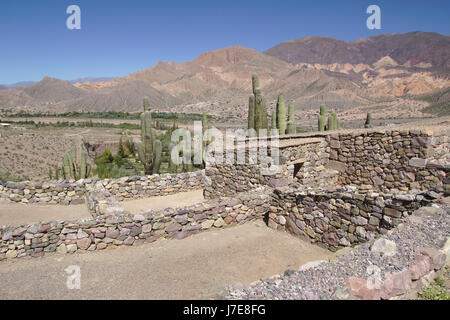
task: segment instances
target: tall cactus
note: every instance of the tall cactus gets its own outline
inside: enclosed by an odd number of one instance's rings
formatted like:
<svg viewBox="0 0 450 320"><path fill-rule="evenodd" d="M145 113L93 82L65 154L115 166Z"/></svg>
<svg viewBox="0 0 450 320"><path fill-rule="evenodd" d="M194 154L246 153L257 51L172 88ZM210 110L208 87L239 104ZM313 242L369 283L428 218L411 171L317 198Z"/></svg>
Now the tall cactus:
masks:
<svg viewBox="0 0 450 320"><path fill-rule="evenodd" d="M328 130L338 130L339 128L337 115L334 111L333 113L329 115L328 120Z"/></svg>
<svg viewBox="0 0 450 320"><path fill-rule="evenodd" d="M252 83L253 95L249 99L248 129L255 129L258 135L260 134L260 129L268 129L268 118L265 98L262 96L261 91L259 87L259 80L257 75L253 73L252 78Z"/></svg>
<svg viewBox="0 0 450 320"><path fill-rule="evenodd" d="M155 140L153 151L154 156L153 163L154 161L153 168L153 173L159 173L161 164L162 145L161 141L159 140Z"/></svg>
<svg viewBox="0 0 450 320"><path fill-rule="evenodd" d="M326 113L325 109L325 105L323 103L320 107L320 113L318 119L318 130L321 131L325 131L325 113Z"/></svg>
<svg viewBox="0 0 450 320"><path fill-rule="evenodd" d="M248 121L248 129L255 129L255 98L252 94L249 98L249 102Z"/></svg>
<svg viewBox="0 0 450 320"><path fill-rule="evenodd" d="M275 129L277 128L276 115L276 110L273 110L272 115L272 120L271 118L272 122L271 129Z"/></svg>
<svg viewBox="0 0 450 320"><path fill-rule="evenodd" d="M295 114L294 109L294 105L293 103L289 103L288 108L288 118L287 133L290 134L295 134L296 132Z"/></svg>
<svg viewBox="0 0 450 320"><path fill-rule="evenodd" d="M137 145L138 152L140 160L144 167L145 174L151 174L158 173L160 168L161 156L162 148L158 147L162 143L158 140L156 140L156 135L152 127L152 120L148 99L144 98L143 106L145 111L140 115L141 123L141 136L142 142ZM158 148L158 150L154 149Z"/></svg>
<svg viewBox="0 0 450 320"><path fill-rule="evenodd" d="M286 110L284 100L284 95L285 94L281 93L278 95L277 110L277 127L279 130L279 135L283 135L286 134L286 127L287 129L286 122Z"/></svg>
<svg viewBox="0 0 450 320"><path fill-rule="evenodd" d="M371 121L371 113L367 113L366 119L365 121L364 128L372 128Z"/></svg>
<svg viewBox="0 0 450 320"><path fill-rule="evenodd" d="M82 151L80 157L80 164L77 163L77 155L76 150L77 149L73 148L70 153L65 154L63 157L63 162L58 165L55 169L55 178L59 179L60 175L65 179L76 179L74 180L84 179L89 177L91 172L91 166L87 163L86 159L87 155L85 151Z"/></svg>

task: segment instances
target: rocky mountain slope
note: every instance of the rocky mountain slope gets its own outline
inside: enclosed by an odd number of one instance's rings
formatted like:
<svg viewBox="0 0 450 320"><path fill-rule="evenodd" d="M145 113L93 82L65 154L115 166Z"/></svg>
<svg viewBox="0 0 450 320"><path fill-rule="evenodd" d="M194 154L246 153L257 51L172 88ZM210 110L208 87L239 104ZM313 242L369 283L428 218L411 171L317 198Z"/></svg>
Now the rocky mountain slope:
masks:
<svg viewBox="0 0 450 320"><path fill-rule="evenodd" d="M109 110L137 111L141 109L142 96L148 96L154 109L159 111L204 112L241 116L251 90L251 73L259 74L261 87L272 109L278 92L284 92L288 100L293 101L297 109L305 111L314 110L323 102L328 107L342 112L354 109L366 110L369 106L406 109L412 116L425 107L428 103L419 103L411 96L436 94L450 87L449 69L450 37L431 33L416 32L406 34L390 34L361 39L350 43L326 37L308 37L283 43L263 53L240 46L205 52L189 63L159 62L154 66L113 80L101 79L79 83L72 83L47 77L31 86L0 91L0 108L26 108L57 111L82 110L104 111Z"/></svg>
<svg viewBox="0 0 450 320"><path fill-rule="evenodd" d="M342 64L348 63L353 64L365 64L372 65L384 57L389 57L405 67L417 66L450 67L450 36L427 32L412 32L404 34L384 34L349 42L328 37L307 37L285 42L265 51L266 54L273 56L290 63L295 64L299 63L324 64L331 64L335 63Z"/></svg>

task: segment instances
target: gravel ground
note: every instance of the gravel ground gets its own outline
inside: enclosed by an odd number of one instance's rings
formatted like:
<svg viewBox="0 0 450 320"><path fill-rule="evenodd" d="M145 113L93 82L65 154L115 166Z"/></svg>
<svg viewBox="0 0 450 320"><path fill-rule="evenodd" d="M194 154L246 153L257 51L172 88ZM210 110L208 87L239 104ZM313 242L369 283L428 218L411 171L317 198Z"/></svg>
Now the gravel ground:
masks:
<svg viewBox="0 0 450 320"><path fill-rule="evenodd" d="M450 234L450 207L445 205L422 208L425 217L420 223L407 220L397 228L390 231L386 238L395 242L397 246L397 253L391 257L384 257L370 251L371 242L360 245L347 254L340 256L337 261L322 263L318 266L301 271L287 270L281 275L276 275L268 279L258 281L245 288L240 285L233 285L228 288L228 294L224 299L265 299L278 300L301 299L334 299L333 294L337 289L345 289L345 279L353 276L367 279L370 275L368 271L369 266L373 265L379 268L382 280L386 273L401 270L409 265L420 254L415 250L419 247L426 247L441 248Z"/></svg>

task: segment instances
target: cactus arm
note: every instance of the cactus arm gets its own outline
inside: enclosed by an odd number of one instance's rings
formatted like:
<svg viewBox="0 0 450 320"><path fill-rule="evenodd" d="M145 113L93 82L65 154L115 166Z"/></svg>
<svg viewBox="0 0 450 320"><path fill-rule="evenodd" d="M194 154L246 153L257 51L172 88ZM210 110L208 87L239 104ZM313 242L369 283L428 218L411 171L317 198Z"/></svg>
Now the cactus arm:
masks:
<svg viewBox="0 0 450 320"><path fill-rule="evenodd" d="M156 140L153 154L153 167L152 174L159 173L160 169L161 161L162 148L162 144L160 140Z"/></svg>
<svg viewBox="0 0 450 320"><path fill-rule="evenodd" d="M284 100L284 95L285 94L281 93L278 95L277 112L277 126L279 130L279 135L284 135L286 132L286 110Z"/></svg>
<svg viewBox="0 0 450 320"><path fill-rule="evenodd" d="M249 98L249 102L248 121L248 129L255 129L255 98L252 94Z"/></svg>

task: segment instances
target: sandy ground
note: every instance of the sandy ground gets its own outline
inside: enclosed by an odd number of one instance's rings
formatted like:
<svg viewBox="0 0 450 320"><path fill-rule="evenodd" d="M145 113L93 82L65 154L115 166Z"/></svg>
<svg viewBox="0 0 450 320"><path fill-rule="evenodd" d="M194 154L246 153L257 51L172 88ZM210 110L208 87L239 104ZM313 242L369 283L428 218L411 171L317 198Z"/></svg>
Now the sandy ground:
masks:
<svg viewBox="0 0 450 320"><path fill-rule="evenodd" d="M193 205L204 201L203 194L203 190L195 190L193 191L176 193L176 194L164 196L153 197L141 199L131 200L120 202L120 205L127 211L131 213L137 213L144 212L150 210L161 209L171 207L183 207Z"/></svg>
<svg viewBox="0 0 450 320"><path fill-rule="evenodd" d="M40 222L58 221L79 219L92 217L91 216L85 204L65 206L61 205L50 205L28 204L18 204L6 202L0 202L0 225L18 226L24 224L30 224Z"/></svg>
<svg viewBox="0 0 450 320"><path fill-rule="evenodd" d="M16 259L0 262L0 278L2 282L0 289L0 299L198 299L219 298L224 286L238 282L247 285L254 281L284 272L287 269L296 269L301 265L309 261L327 259L332 253L288 234L270 229L261 222L255 222L220 230L212 230L192 236L182 240L163 240L155 243L95 252L78 253L64 256L56 253L46 257ZM79 265L81 274L81 290L69 290L66 285L68 276L64 270L71 265Z"/></svg>

